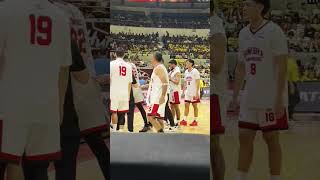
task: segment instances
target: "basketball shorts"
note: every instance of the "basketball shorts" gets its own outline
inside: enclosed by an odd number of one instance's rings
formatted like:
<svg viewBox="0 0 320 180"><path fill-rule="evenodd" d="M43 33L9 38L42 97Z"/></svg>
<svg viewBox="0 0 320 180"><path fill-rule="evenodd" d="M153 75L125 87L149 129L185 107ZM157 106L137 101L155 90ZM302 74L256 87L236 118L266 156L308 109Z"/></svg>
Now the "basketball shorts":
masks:
<svg viewBox="0 0 320 180"><path fill-rule="evenodd" d="M123 113L127 113L129 110L129 101L125 101L111 100L110 103L110 110L112 113L116 113L118 112Z"/></svg>
<svg viewBox="0 0 320 180"><path fill-rule="evenodd" d="M180 104L180 95L179 91L174 91L170 93L170 103L173 104Z"/></svg>
<svg viewBox="0 0 320 180"><path fill-rule="evenodd" d="M61 157L60 150L60 130L59 123L27 122L8 121L0 120L0 128L1 144L0 159L16 163L20 162L23 155L25 155L25 160L30 161L47 161L56 160Z"/></svg>
<svg viewBox="0 0 320 180"><path fill-rule="evenodd" d="M215 94L212 94L210 98L210 133L213 135L219 134L223 134L225 130L225 127L223 126L223 122L227 121L226 120L227 115L226 104L223 97L222 99L222 97Z"/></svg>
<svg viewBox="0 0 320 180"><path fill-rule="evenodd" d="M144 98L141 88L140 87L138 88L132 88L133 95L135 102L136 103L140 103L144 102Z"/></svg>
<svg viewBox="0 0 320 180"><path fill-rule="evenodd" d="M188 103L193 103L191 104L196 103L200 103L200 99L196 99L195 96L191 96L187 94L185 96L185 102Z"/></svg>
<svg viewBox="0 0 320 180"><path fill-rule="evenodd" d="M152 104L148 105L147 110L147 114L148 116L152 116L160 119L164 119L165 113L166 102L160 105L158 104Z"/></svg>
<svg viewBox="0 0 320 180"><path fill-rule="evenodd" d="M239 128L255 130L260 130L265 132L269 131L280 130L287 130L288 128L288 112L286 108L283 117L277 119L276 117L273 109L253 109L240 106L239 122L238 124Z"/></svg>

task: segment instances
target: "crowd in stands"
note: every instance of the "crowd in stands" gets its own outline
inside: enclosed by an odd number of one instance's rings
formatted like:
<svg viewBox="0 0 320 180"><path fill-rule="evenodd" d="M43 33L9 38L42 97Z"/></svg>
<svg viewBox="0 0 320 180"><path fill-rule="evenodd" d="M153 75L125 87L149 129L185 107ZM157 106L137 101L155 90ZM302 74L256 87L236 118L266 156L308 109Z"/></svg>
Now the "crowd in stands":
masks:
<svg viewBox="0 0 320 180"><path fill-rule="evenodd" d="M111 20L112 24L116 25L129 26L147 27L168 28L175 28L208 29L209 27L208 21L209 19L209 14L198 14L190 13L192 14L180 13L154 13L136 12L130 11L128 12L112 10Z"/></svg>
<svg viewBox="0 0 320 180"><path fill-rule="evenodd" d="M175 58L186 59L190 58L195 59L209 59L209 47L207 38L200 37L196 36L183 36L181 35L177 36L173 36L168 33L160 37L158 33L148 34L144 34L126 33L122 32L120 33L111 33L111 49L116 49L120 47L126 50L136 54L147 55L151 54L156 51L161 51L165 54L170 55L171 58Z"/></svg>

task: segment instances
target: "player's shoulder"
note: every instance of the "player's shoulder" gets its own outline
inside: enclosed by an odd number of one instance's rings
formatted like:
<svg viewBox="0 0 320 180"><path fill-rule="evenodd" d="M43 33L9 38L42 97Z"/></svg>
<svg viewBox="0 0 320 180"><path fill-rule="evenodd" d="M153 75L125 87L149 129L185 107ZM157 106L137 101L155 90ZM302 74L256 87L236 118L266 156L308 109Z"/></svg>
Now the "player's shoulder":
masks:
<svg viewBox="0 0 320 180"><path fill-rule="evenodd" d="M223 23L223 20L219 17L217 16L219 15L214 15L210 17L210 36L212 36L216 34L221 34L225 35L225 31Z"/></svg>
<svg viewBox="0 0 320 180"><path fill-rule="evenodd" d="M250 32L250 25L247 25L241 29L239 33L239 37L242 37L248 35Z"/></svg>
<svg viewBox="0 0 320 180"><path fill-rule="evenodd" d="M282 28L280 27L281 26L272 21L269 21L268 27L269 31L273 32L274 34L283 33L284 33Z"/></svg>
<svg viewBox="0 0 320 180"><path fill-rule="evenodd" d="M200 72L197 70L199 69L193 68L192 72L195 74L199 74Z"/></svg>

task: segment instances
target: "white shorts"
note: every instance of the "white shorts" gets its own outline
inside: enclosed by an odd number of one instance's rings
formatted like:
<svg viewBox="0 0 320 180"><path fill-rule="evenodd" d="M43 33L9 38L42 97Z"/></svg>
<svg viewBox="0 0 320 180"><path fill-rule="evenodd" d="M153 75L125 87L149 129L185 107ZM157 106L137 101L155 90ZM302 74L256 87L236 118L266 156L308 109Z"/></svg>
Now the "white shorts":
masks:
<svg viewBox="0 0 320 180"><path fill-rule="evenodd" d="M129 110L129 101L123 101L111 100L110 103L110 110L112 113L116 113L118 112L123 113L127 113Z"/></svg>
<svg viewBox="0 0 320 180"><path fill-rule="evenodd" d="M165 115L165 112L166 102L160 105L158 104L154 104L148 105L147 110L147 114L148 116L152 116L158 118L163 119Z"/></svg>
<svg viewBox="0 0 320 180"><path fill-rule="evenodd" d="M179 91L174 91L170 93L170 104L180 104L180 95Z"/></svg>
<svg viewBox="0 0 320 180"><path fill-rule="evenodd" d="M75 80L73 80L73 84L74 100L75 107L79 120L79 126L82 135L86 135L92 133L100 132L103 131L108 130L108 123L107 116L103 102L103 98L100 86L93 80L91 78L87 84L83 84L79 83Z"/></svg>
<svg viewBox="0 0 320 180"><path fill-rule="evenodd" d="M288 113L287 109L285 109L285 113L283 117L278 119L276 119L275 115L274 110L270 109L253 109L247 108L244 106L240 106L239 123L238 125L240 129L241 128L255 130L269 131L280 130L287 130L288 128Z"/></svg>
<svg viewBox="0 0 320 180"><path fill-rule="evenodd" d="M210 133L214 135L217 134L223 134L225 130L225 128L223 125L224 122L226 122L227 114L226 102L225 102L224 98L218 95L214 94L210 96L210 114L211 112L210 119Z"/></svg>
<svg viewBox="0 0 320 180"><path fill-rule="evenodd" d="M60 150L60 129L59 124L57 119L57 123L35 122L31 123L25 122L21 123L14 121L8 121L0 120L0 126L1 146L0 159L8 161L13 162L19 163L23 155L25 154L25 159L28 161L41 161L56 160L61 157Z"/></svg>
<svg viewBox="0 0 320 180"><path fill-rule="evenodd" d="M193 103L191 104L196 103L200 103L200 99L195 99L195 96L191 96L186 94L185 97L185 102L188 103Z"/></svg>
<svg viewBox="0 0 320 180"><path fill-rule="evenodd" d="M140 87L138 88L132 88L132 90L134 98L135 103L140 103L144 102L144 98L141 88Z"/></svg>

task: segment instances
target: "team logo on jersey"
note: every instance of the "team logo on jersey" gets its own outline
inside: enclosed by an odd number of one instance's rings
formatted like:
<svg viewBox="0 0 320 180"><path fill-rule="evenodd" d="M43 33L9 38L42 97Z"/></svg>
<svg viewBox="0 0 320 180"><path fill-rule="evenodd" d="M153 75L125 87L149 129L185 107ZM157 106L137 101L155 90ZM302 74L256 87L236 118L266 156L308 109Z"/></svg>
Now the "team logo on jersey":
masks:
<svg viewBox="0 0 320 180"><path fill-rule="evenodd" d="M193 78L191 76L187 76L186 79L188 81L192 81Z"/></svg>

